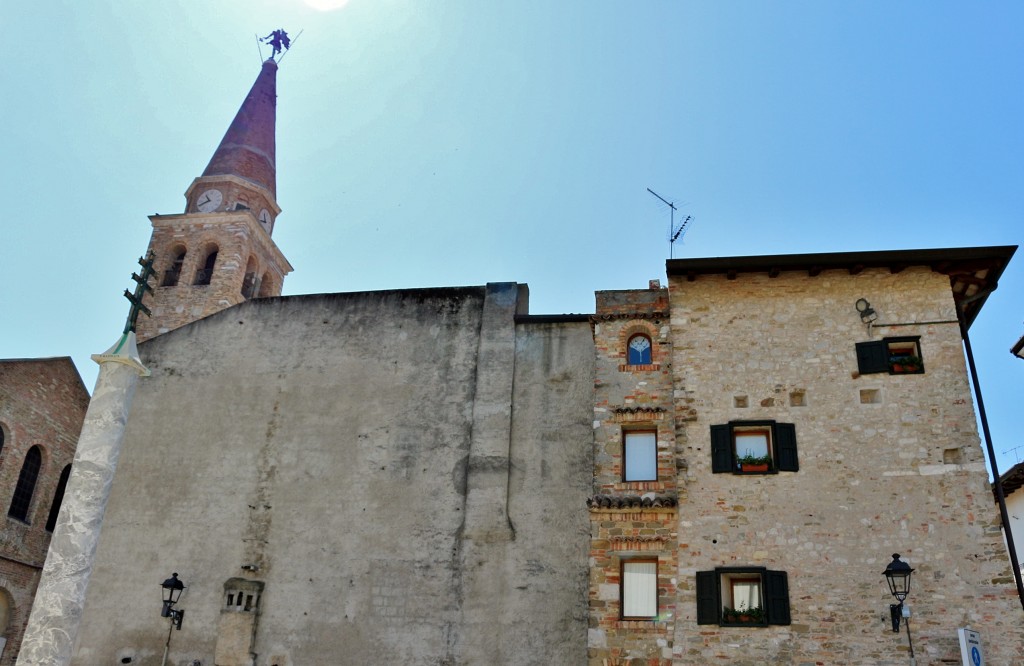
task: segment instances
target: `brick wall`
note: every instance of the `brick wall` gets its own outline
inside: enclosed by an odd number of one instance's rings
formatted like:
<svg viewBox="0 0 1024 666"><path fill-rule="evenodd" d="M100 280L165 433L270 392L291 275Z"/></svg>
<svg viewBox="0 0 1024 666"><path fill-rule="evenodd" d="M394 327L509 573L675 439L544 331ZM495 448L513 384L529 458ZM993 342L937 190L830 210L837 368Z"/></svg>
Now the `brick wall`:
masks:
<svg viewBox="0 0 1024 666"><path fill-rule="evenodd" d="M14 664L51 535L45 528L61 471L72 462L89 397L70 358L49 359L0 361L0 426L3 430L4 440L0 456L0 509L3 517L0 529L0 624L6 623L6 628L0 627L0 634L8 640L0 661L0 666ZM25 522L11 517L7 513L27 452L36 445L42 454L42 463Z"/></svg>

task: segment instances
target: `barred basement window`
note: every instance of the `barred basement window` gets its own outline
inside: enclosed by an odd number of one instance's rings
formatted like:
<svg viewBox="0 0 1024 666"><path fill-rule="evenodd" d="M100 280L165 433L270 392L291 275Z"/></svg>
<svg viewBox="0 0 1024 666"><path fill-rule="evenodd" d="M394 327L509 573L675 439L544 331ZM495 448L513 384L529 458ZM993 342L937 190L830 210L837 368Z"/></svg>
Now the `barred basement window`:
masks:
<svg viewBox="0 0 1024 666"><path fill-rule="evenodd" d="M257 613L264 586L264 582L241 578L232 578L225 582L224 587L225 598L224 611Z"/></svg>
<svg viewBox="0 0 1024 666"><path fill-rule="evenodd" d="M794 424L765 421L735 421L711 427L712 473L760 474L799 470Z"/></svg>
<svg viewBox="0 0 1024 666"><path fill-rule="evenodd" d="M772 571L762 567L720 567L712 571L696 572L697 607L697 624L717 624L721 626L748 626L787 625L791 623L787 574L783 571Z"/></svg>
<svg viewBox="0 0 1024 666"><path fill-rule="evenodd" d="M620 587L621 619L654 619L658 616L657 559L623 559L620 566Z"/></svg>
<svg viewBox="0 0 1024 666"><path fill-rule="evenodd" d="M923 363L920 346L920 336L885 338L879 341L861 342L855 345L860 375L887 372L891 374L919 374L924 372Z"/></svg>

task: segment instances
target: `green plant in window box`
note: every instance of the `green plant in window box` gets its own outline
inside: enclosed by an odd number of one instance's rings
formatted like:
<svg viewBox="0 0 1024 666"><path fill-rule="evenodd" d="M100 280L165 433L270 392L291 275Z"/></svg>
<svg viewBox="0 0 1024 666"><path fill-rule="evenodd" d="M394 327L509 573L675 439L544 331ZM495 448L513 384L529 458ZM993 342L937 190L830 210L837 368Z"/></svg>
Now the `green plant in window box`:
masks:
<svg viewBox="0 0 1024 666"><path fill-rule="evenodd" d="M921 359L915 356L892 356L890 359L890 367L893 373L915 373L920 371L922 366Z"/></svg>
<svg viewBox="0 0 1024 666"><path fill-rule="evenodd" d="M747 609L742 609L736 612L739 614L739 623L758 624L764 624L766 616L762 607L758 606Z"/></svg>
<svg viewBox="0 0 1024 666"><path fill-rule="evenodd" d="M734 624L739 622L739 612L734 609L730 607L723 607L722 614L722 624Z"/></svg>
<svg viewBox="0 0 1024 666"><path fill-rule="evenodd" d="M742 456L737 457L737 464L740 470L744 472L766 472L770 470L772 465L772 458L769 456L758 456L747 454Z"/></svg>

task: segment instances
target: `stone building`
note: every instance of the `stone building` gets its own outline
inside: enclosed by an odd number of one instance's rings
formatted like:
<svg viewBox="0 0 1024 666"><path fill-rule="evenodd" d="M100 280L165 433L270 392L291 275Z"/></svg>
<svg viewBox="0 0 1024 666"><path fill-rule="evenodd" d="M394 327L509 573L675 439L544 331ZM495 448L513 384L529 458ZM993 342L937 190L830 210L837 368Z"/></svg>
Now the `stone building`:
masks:
<svg viewBox="0 0 1024 666"><path fill-rule="evenodd" d="M0 531L0 665L13 664L16 657L70 470L70 466L89 400L89 396L71 359L63 358L0 360L0 499L6 511L6 518Z"/></svg>
<svg viewBox="0 0 1024 666"><path fill-rule="evenodd" d="M889 592L881 574L894 552L901 552L916 570L911 605L918 663L960 663L956 628L970 626L994 638L987 646L989 663L1014 664L1023 652L1020 608L991 497L971 400L957 314L972 322L1015 247L669 260L667 289L598 293L594 332L596 352L595 495L592 500L590 664L821 663L887 664L903 661L908 643L889 629ZM651 433L648 447L632 449L637 433Z"/></svg>
<svg viewBox="0 0 1024 666"><path fill-rule="evenodd" d="M1024 652L1024 630L976 430L957 320L973 321L1015 250L1009 247L669 260L666 286L597 293L594 315L531 315L526 285L514 284L281 297L281 284L290 267L270 236L277 221L274 150L275 65L268 61L206 170L188 187L184 214L153 216L152 251L160 279L148 302L154 316L140 331L139 355L152 374L139 382L129 417L72 664L159 664L170 631L169 664L211 666L324 664L663 666L667 664L890 664L906 660L906 640L891 632L883 570L895 551L915 566L912 621L919 664L957 663L956 628L966 626L1001 637L987 646L989 664L1011 664ZM161 615L158 583L176 571L187 586L178 606L187 613L179 633Z"/></svg>

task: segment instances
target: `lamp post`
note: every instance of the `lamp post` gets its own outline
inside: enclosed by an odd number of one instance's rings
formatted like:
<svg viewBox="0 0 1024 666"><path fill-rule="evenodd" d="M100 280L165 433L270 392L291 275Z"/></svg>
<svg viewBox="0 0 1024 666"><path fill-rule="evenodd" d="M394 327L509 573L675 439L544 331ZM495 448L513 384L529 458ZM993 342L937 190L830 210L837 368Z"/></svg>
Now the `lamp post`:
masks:
<svg viewBox="0 0 1024 666"><path fill-rule="evenodd" d="M898 633L902 619L907 631L911 666L916 665L909 623L910 614L909 609L904 607L904 602L910 591L911 574L914 570L905 562L900 559L900 554L892 554L893 559L887 566L883 574L886 578L891 593L899 603L890 605L890 610L893 632Z"/></svg>
<svg viewBox="0 0 1024 666"><path fill-rule="evenodd" d="M161 616L170 619L167 638L161 666L166 666L172 629L180 630L182 624L185 611L174 607L186 585L178 577L178 573L173 573L171 577L167 579L161 584L163 601Z"/></svg>

